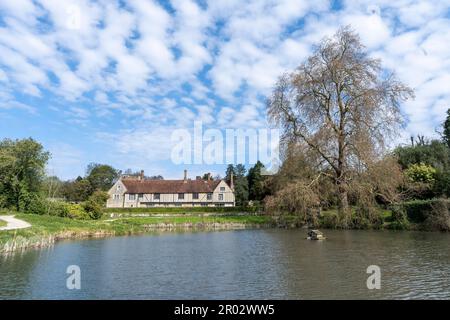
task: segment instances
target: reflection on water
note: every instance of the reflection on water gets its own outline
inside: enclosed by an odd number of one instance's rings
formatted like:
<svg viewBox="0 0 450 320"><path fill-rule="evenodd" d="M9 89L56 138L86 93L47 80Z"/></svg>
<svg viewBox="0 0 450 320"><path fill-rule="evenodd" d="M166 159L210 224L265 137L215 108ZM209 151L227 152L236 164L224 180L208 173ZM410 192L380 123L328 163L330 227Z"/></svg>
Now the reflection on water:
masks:
<svg viewBox="0 0 450 320"><path fill-rule="evenodd" d="M438 233L378 231L326 231L327 240L322 242L305 240L305 230L248 230L217 232L177 233L64 242L47 249L27 251L0 258L0 298L5 299L231 299L319 299L323 298L340 299L385 299L450 298L450 265L449 234ZM67 290L66 285L66 268L70 265L79 265L81 269L81 290ZM378 265L382 270L381 290L368 290L366 286L367 277L366 270L369 265Z"/></svg>

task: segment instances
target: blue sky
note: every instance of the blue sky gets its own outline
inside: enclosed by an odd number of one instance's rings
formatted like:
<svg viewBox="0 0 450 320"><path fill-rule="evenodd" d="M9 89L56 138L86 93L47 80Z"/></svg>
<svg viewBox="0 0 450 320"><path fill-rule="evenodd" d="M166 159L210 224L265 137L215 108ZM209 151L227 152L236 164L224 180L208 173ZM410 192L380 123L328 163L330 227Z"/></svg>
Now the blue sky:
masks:
<svg viewBox="0 0 450 320"><path fill-rule="evenodd" d="M406 141L410 134L434 135L450 104L450 1L383 0L375 1L286 1L239 1L235 0L193 1L188 0L162 1L15 0L0 2L0 137L21 138L30 136L40 141L52 154L48 172L66 179L82 175L89 162L108 163L120 169L145 170L147 174L161 174L167 178L181 177L183 169L187 168L192 176L207 171L223 174L224 165L176 165L171 160L171 135L176 128L193 128L195 120L201 120L206 128L267 128L264 100L269 93L278 75L299 65L311 52L312 45L323 37L331 35L342 25L351 25L360 35L371 55L382 59L386 68L395 69L400 79L415 89L417 98L402 105L408 124L398 141Z"/></svg>

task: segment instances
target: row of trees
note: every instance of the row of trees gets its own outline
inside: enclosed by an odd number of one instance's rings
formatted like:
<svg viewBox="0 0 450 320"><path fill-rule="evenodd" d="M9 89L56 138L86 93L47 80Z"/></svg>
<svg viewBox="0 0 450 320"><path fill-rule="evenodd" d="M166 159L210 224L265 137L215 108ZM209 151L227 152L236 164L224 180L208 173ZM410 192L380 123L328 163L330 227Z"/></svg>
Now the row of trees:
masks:
<svg viewBox="0 0 450 320"><path fill-rule="evenodd" d="M259 160L254 166L249 169L247 174L247 170L243 164L231 165L233 164L228 165L226 170L225 177L229 181L231 178L231 174L233 174L233 180L235 193L236 205L239 206L246 206L250 200L254 203L258 203L262 201L267 194L267 190L265 189L264 178L261 174L262 169L264 166Z"/></svg>
<svg viewBox="0 0 450 320"><path fill-rule="evenodd" d="M43 146L31 138L18 140L5 139L0 142L0 208L14 209L18 211L40 214L52 214L62 216L68 216L89 219L98 219L102 213L102 208L108 196L105 191L109 189L121 173L108 165L96 164L90 164L87 169L85 177L79 177L72 181L61 181L56 176L47 177L45 171L46 165L50 157L50 153L44 150Z"/></svg>

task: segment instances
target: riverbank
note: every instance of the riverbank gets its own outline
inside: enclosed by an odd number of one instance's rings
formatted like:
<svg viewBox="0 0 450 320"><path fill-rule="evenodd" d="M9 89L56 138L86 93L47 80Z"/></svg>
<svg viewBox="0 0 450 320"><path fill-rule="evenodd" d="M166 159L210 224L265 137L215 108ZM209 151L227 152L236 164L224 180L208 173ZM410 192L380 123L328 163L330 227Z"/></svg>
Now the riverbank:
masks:
<svg viewBox="0 0 450 320"><path fill-rule="evenodd" d="M0 231L0 254L30 248L38 248L52 245L59 240L70 239L95 238L100 237L140 234L157 230L197 229L218 230L272 227L275 224L270 216L242 215L213 216L193 215L181 215L146 217L131 217L110 219L92 220L79 220L54 216L26 214L19 213L14 216L31 224L30 228L18 230L4 231Z"/></svg>

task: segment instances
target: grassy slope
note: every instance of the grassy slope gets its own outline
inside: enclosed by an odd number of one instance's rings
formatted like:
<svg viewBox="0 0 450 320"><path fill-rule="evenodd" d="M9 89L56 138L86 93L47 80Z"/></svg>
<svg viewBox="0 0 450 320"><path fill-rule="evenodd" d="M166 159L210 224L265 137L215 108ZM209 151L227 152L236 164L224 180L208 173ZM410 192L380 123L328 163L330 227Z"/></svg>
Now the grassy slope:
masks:
<svg viewBox="0 0 450 320"><path fill-rule="evenodd" d="M265 225L271 223L271 218L267 216L227 216L213 217L215 216L202 217L198 215L193 216L151 217L136 217L122 218L110 220L77 220L52 216L44 216L28 214L15 214L16 218L29 222L33 226L29 228L12 231L0 231L0 253L5 244L13 240L29 242L30 246L50 237L63 238L71 238L108 235L121 235L141 233L148 231L148 225L164 223L175 225L209 223L219 223L223 224L230 223Z"/></svg>
<svg viewBox="0 0 450 320"><path fill-rule="evenodd" d="M3 227L7 225L7 222L2 220L0 220L0 227Z"/></svg>

